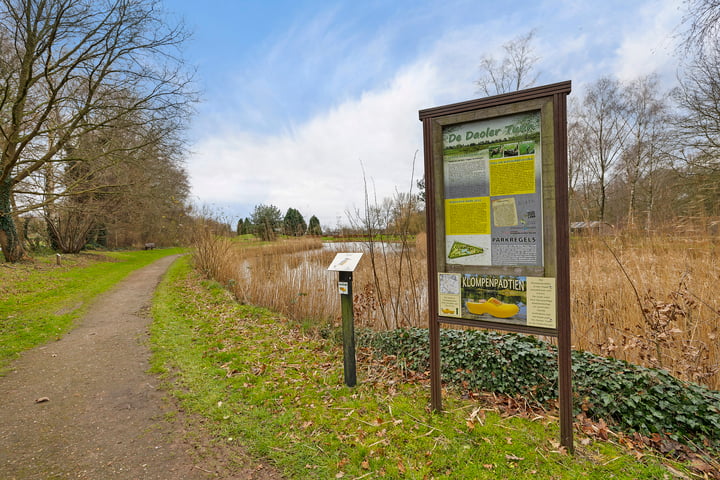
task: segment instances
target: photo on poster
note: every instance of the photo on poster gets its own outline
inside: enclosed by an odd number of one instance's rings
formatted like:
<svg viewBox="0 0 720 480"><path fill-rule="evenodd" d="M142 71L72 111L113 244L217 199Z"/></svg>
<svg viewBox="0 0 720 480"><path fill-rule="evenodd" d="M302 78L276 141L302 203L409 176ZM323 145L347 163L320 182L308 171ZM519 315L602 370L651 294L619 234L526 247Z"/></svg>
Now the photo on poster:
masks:
<svg viewBox="0 0 720 480"><path fill-rule="evenodd" d="M521 325L527 325L527 286L526 277L502 275L462 274L462 300L463 318Z"/></svg>
<svg viewBox="0 0 720 480"><path fill-rule="evenodd" d="M517 210L517 203L515 197L510 197L508 198L504 198L494 199L492 202L493 227L510 227L519 225Z"/></svg>

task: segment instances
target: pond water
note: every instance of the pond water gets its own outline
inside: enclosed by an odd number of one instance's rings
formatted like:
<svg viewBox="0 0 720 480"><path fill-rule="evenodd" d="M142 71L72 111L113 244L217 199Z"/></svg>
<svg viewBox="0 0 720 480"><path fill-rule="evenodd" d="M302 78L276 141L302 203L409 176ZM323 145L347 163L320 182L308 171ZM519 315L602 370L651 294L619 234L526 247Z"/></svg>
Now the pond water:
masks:
<svg viewBox="0 0 720 480"><path fill-rule="evenodd" d="M366 242L329 242L321 244L324 250L347 253L360 252L365 253L370 251L370 245ZM402 244L397 242L374 242L374 248L376 252L399 252L402 248Z"/></svg>

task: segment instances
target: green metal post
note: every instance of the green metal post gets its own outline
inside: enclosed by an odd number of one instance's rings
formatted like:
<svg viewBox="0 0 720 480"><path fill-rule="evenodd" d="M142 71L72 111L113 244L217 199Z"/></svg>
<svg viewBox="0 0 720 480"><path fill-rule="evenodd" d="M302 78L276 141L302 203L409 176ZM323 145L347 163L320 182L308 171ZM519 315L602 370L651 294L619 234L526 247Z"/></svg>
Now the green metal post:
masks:
<svg viewBox="0 0 720 480"><path fill-rule="evenodd" d="M346 386L353 387L357 384L356 373L355 342L354 331L353 305L352 282L352 272L339 271L339 281L347 283L347 293L341 294L343 348L344 356L344 379Z"/></svg>

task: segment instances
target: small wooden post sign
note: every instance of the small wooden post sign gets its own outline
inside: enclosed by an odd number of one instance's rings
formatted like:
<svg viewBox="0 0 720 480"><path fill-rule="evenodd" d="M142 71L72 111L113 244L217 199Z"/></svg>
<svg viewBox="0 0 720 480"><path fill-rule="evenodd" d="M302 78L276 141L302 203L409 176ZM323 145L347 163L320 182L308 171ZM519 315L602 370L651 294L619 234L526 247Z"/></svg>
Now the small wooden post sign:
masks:
<svg viewBox="0 0 720 480"><path fill-rule="evenodd" d="M338 253L331 264L328 268L329 271L338 271L339 275L338 290L341 295L342 321L343 346L344 358L344 381L347 386L352 387L356 385L356 366L353 310L352 278L352 274L362 257L362 253Z"/></svg>

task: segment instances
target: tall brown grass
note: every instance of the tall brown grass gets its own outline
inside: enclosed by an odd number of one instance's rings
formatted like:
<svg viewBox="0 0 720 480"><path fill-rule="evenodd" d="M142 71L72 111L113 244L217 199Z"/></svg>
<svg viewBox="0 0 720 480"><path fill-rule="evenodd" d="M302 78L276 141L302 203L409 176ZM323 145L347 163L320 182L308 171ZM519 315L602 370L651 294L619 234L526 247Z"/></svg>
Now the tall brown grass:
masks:
<svg viewBox="0 0 720 480"><path fill-rule="evenodd" d="M339 309L339 302L333 302L335 295L331 295L332 277L326 270L333 257L333 252L322 250L321 239L312 237L282 240L268 244L238 241L206 232L195 238L194 262L197 269L206 276L223 284L242 303L268 307L290 318L298 320L310 319L325 320L333 318L335 306Z"/></svg>
<svg viewBox="0 0 720 480"><path fill-rule="evenodd" d="M720 344L718 337L720 326L720 303L717 287L720 282L720 244L710 236L691 238L619 235L574 238L571 249L571 291L573 348L613 357L646 366L664 368L680 378L705 384L720 390ZM197 239L195 259L198 269L225 285L241 302L269 307L294 320L338 324L340 319L340 297L337 287L337 273L326 271L338 250L323 247L319 239L286 240L263 246L251 246L212 234ZM424 235L419 235L414 243L402 246L383 244L342 246L343 251L364 251L365 255L353 275L355 322L357 326L378 329L427 326L427 292L426 253Z"/></svg>
<svg viewBox="0 0 720 480"><path fill-rule="evenodd" d="M379 241L364 242L365 259L359 266L354 283L357 287L354 293L354 316L357 323L368 328L389 330L403 327L424 326L427 322L427 280L425 234L420 234L411 242L411 237L403 236L401 241L390 243Z"/></svg>
<svg viewBox="0 0 720 480"><path fill-rule="evenodd" d="M340 298L337 285L339 275L326 269L339 251L362 251L365 255L353 275L355 324L362 327L390 329L420 325L419 319L426 316L426 283L423 249L407 248L401 251L394 246L376 243L370 247L362 242L324 246L318 238L287 239L264 245L235 241L229 238L215 235L208 231L196 237L194 260L196 268L205 275L223 284L240 302L268 307L294 320L336 323L340 321Z"/></svg>
<svg viewBox="0 0 720 480"><path fill-rule="evenodd" d="M574 239L571 250L571 293L574 348L614 357L644 366L664 368L679 378L703 383L715 389L720 389L720 344L717 340L720 326L720 306L718 291L720 280L720 244L710 236L691 237L614 235Z"/></svg>

